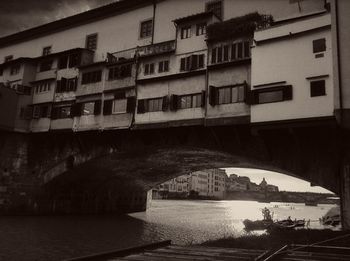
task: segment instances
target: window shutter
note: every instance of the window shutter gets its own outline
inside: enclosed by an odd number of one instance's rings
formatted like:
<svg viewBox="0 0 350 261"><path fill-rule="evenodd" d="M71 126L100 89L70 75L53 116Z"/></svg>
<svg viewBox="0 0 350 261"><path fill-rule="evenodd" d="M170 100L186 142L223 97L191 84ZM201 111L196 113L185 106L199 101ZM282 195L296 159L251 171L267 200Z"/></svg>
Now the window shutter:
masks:
<svg viewBox="0 0 350 261"><path fill-rule="evenodd" d="M76 91L77 90L78 78L79 77L75 77L74 84L74 90L72 91Z"/></svg>
<svg viewBox="0 0 350 261"><path fill-rule="evenodd" d="M164 96L163 98L162 107L162 111L167 111L169 106L169 101L168 96Z"/></svg>
<svg viewBox="0 0 350 261"><path fill-rule="evenodd" d="M60 85L61 89L61 92L63 92L67 91L68 88L67 87L68 82L67 79L62 77L61 80L61 87Z"/></svg>
<svg viewBox="0 0 350 261"><path fill-rule="evenodd" d="M51 117L52 105L48 105L47 108L47 113L46 117L49 118Z"/></svg>
<svg viewBox="0 0 350 261"><path fill-rule="evenodd" d="M81 116L82 114L82 108L83 104L81 103L77 103L73 105L72 106L72 111L73 111L72 115L73 117L76 116Z"/></svg>
<svg viewBox="0 0 350 261"><path fill-rule="evenodd" d="M209 103L211 106L215 106L217 104L218 94L218 90L217 88L213 86L209 86Z"/></svg>
<svg viewBox="0 0 350 261"><path fill-rule="evenodd" d="M283 96L283 100L292 100L292 85L288 85L284 87Z"/></svg>
<svg viewBox="0 0 350 261"><path fill-rule="evenodd" d="M95 101L94 110L94 115L100 115L101 113L101 100L97 100L99 101Z"/></svg>
<svg viewBox="0 0 350 261"><path fill-rule="evenodd" d="M136 102L136 97L128 97L127 100L127 110L126 108L127 113L133 113L135 112Z"/></svg>
<svg viewBox="0 0 350 261"><path fill-rule="evenodd" d="M201 107L205 107L206 101L206 91L202 91L201 96Z"/></svg>
<svg viewBox="0 0 350 261"><path fill-rule="evenodd" d="M198 68L203 68L204 66L204 54L202 54L198 56Z"/></svg>
<svg viewBox="0 0 350 261"><path fill-rule="evenodd" d="M53 120L58 119L58 114L59 108L52 107L54 108L51 109L51 119Z"/></svg>
<svg viewBox="0 0 350 261"><path fill-rule="evenodd" d="M186 58L181 58L181 62L180 71L185 71L186 63Z"/></svg>
<svg viewBox="0 0 350 261"><path fill-rule="evenodd" d="M198 69L198 55L191 55L191 65L190 70L194 70Z"/></svg>
<svg viewBox="0 0 350 261"><path fill-rule="evenodd" d="M244 97L243 101L247 104L251 104L250 99L250 92L249 87L246 81L244 81Z"/></svg>
<svg viewBox="0 0 350 261"><path fill-rule="evenodd" d="M171 95L170 102L170 110L175 111L178 109L178 95Z"/></svg>
<svg viewBox="0 0 350 261"><path fill-rule="evenodd" d="M137 113L142 114L140 113L145 113L145 104L146 100L138 100L137 111Z"/></svg>
<svg viewBox="0 0 350 261"><path fill-rule="evenodd" d="M61 82L59 79L56 84L56 93L60 93L61 91Z"/></svg>
<svg viewBox="0 0 350 261"><path fill-rule="evenodd" d="M103 111L103 115L108 115L112 114L112 112L113 100L105 100L104 103Z"/></svg>

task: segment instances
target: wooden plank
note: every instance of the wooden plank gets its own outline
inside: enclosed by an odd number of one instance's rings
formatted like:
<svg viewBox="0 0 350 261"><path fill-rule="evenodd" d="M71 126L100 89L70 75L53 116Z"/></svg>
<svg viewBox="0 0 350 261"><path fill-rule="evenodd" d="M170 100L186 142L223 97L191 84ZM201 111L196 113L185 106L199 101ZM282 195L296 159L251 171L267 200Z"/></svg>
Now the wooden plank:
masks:
<svg viewBox="0 0 350 261"><path fill-rule="evenodd" d="M105 252L92 255L85 256L71 259L67 259L63 261L104 261L113 258L126 256L131 254L136 253L142 252L148 249L155 249L157 248L166 246L171 244L171 240L165 240L167 241L163 241L145 245L138 246L130 248L113 251L109 252Z"/></svg>
<svg viewBox="0 0 350 261"><path fill-rule="evenodd" d="M226 248L212 247L194 246L185 246L171 245L166 248L177 249L191 249L189 250L196 249L201 251L212 252L229 253L246 252L258 254L265 252L265 250L247 249Z"/></svg>
<svg viewBox="0 0 350 261"><path fill-rule="evenodd" d="M144 253L144 256L156 257L160 257L167 261L172 259L177 260L191 260L210 261L233 261L231 260L240 261L247 261L251 260L251 258L241 257L235 257L231 256L227 257L217 256L191 255L171 253L151 253L148 252Z"/></svg>
<svg viewBox="0 0 350 261"><path fill-rule="evenodd" d="M240 252L232 253L225 253L217 252L203 251L187 249L167 249L161 248L163 249L157 249L149 252L156 253L164 253L179 254L183 254L201 256L211 256L230 257L246 257L248 258L255 257L258 255L255 253Z"/></svg>

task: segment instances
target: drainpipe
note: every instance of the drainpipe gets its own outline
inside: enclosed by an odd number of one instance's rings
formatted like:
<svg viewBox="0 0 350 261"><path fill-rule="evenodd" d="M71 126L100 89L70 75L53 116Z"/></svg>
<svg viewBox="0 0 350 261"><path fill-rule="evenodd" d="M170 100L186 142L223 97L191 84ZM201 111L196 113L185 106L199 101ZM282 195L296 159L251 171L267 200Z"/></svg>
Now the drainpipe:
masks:
<svg viewBox="0 0 350 261"><path fill-rule="evenodd" d="M155 20L156 14L157 0L154 0L153 3L153 11L152 26L152 31L151 44L154 44L154 38Z"/></svg>
<svg viewBox="0 0 350 261"><path fill-rule="evenodd" d="M334 0L335 11L336 27L336 34L337 54L337 58L338 76L339 96L340 116L340 125L342 129L343 127L344 122L343 119L343 101L342 82L341 80L342 76L341 67L340 56L341 58L340 52L340 48L339 29L338 8L338 0Z"/></svg>
<svg viewBox="0 0 350 261"><path fill-rule="evenodd" d="M209 73L208 69L209 61L209 46L208 41L206 41L207 49L207 58L206 67L205 84L205 105L204 110L205 108L204 119L204 126L206 126L206 121L208 109L209 90Z"/></svg>

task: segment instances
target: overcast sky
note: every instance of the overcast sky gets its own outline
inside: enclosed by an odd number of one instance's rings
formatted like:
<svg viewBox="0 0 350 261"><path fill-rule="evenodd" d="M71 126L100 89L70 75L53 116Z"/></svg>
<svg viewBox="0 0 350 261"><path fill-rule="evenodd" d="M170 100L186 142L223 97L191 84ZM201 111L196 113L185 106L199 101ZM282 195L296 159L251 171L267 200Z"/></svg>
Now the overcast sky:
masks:
<svg viewBox="0 0 350 261"><path fill-rule="evenodd" d="M225 168L226 172L228 175L232 174L236 174L240 176L248 176L252 182L259 184L265 176L267 183L278 186L281 191L298 191L302 192L309 191L307 192L326 193L333 193L321 187L311 187L309 182L303 180L279 173L268 171L255 169L233 168Z"/></svg>
<svg viewBox="0 0 350 261"><path fill-rule="evenodd" d="M116 0L0 0L0 37L30 28L36 26L59 19L94 8L99 6L108 4L112 2L116 2Z"/></svg>

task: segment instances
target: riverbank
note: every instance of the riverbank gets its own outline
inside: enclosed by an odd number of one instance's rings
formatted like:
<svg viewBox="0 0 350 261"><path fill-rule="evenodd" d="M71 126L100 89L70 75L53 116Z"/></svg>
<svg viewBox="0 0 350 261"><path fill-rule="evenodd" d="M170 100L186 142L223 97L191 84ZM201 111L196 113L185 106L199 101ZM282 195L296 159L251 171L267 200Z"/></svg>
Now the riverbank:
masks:
<svg viewBox="0 0 350 261"><path fill-rule="evenodd" d="M257 235L255 234L242 236L237 238L231 237L224 238L216 240L207 241L201 244L202 246L219 247L232 248L255 249L265 250L276 249L288 244L298 244L307 245L323 241L334 238L341 237L345 235L350 235L350 232L340 231L334 231L329 229L325 230L299 229L298 230L282 231L274 231L268 234ZM345 238L344 237L336 240L325 243L322 245L335 246L339 246L350 247L350 236Z"/></svg>

